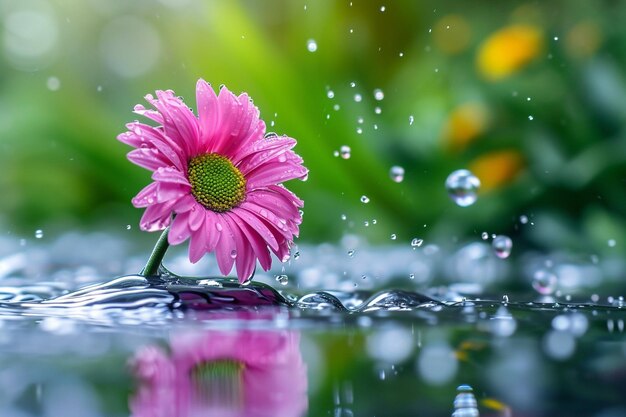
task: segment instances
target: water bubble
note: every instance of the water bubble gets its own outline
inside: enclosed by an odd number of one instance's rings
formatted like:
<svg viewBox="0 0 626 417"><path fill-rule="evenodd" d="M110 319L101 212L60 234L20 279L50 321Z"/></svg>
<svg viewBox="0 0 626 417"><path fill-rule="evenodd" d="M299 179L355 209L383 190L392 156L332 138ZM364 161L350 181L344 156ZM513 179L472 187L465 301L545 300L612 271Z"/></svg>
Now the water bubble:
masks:
<svg viewBox="0 0 626 417"><path fill-rule="evenodd" d="M453 171L447 178L445 184L446 188L451 199L460 207L466 207L475 203L477 199L477 193L480 186L480 180L469 171L464 169Z"/></svg>
<svg viewBox="0 0 626 417"><path fill-rule="evenodd" d="M395 240L397 239L397 235L395 234L391 234L390 238L391 240Z"/></svg>
<svg viewBox="0 0 626 417"><path fill-rule="evenodd" d="M504 259L508 258L511 252L512 248L512 240L508 236L502 235L497 235L492 242L492 246L494 250L495 255L500 258Z"/></svg>
<svg viewBox="0 0 626 417"><path fill-rule="evenodd" d="M415 238L413 238L411 242L411 246L414 248L419 247L423 244L423 239Z"/></svg>
<svg viewBox="0 0 626 417"><path fill-rule="evenodd" d="M399 183L403 181L405 172L404 168L400 166L393 166L390 168L389 175L393 182Z"/></svg>
<svg viewBox="0 0 626 417"><path fill-rule="evenodd" d="M309 52L313 52L317 51L317 44L315 40L313 39L309 39L307 42L307 49Z"/></svg>
<svg viewBox="0 0 626 417"><path fill-rule="evenodd" d="M380 101L384 99L384 92L380 89L375 89L374 92L374 96L375 100Z"/></svg>
<svg viewBox="0 0 626 417"><path fill-rule="evenodd" d="M335 96L335 94L333 90L328 90L327 92L327 96L329 99L333 99Z"/></svg>
<svg viewBox="0 0 626 417"><path fill-rule="evenodd" d="M370 201L370 200L366 195L362 195L360 199L361 202L365 204L369 203Z"/></svg>
<svg viewBox="0 0 626 417"><path fill-rule="evenodd" d="M549 271L542 269L540 269L534 272L532 283L533 288L539 293L543 295L549 295L553 293L556 289L558 281L556 275Z"/></svg>
<svg viewBox="0 0 626 417"><path fill-rule="evenodd" d="M362 101L362 97L360 93L359 95L358 93L354 95L354 101L356 102L360 102Z"/></svg>
<svg viewBox="0 0 626 417"><path fill-rule="evenodd" d="M349 146L345 145L344 145L340 147L340 151L339 151L341 158L345 159L349 159L351 156L351 149Z"/></svg>
<svg viewBox="0 0 626 417"><path fill-rule="evenodd" d="M39 229L35 231L35 238L39 239L43 238L44 235L43 230Z"/></svg>
<svg viewBox="0 0 626 417"><path fill-rule="evenodd" d="M275 280L282 285L287 285L289 280L288 275L285 274L275 275Z"/></svg>
<svg viewBox="0 0 626 417"><path fill-rule="evenodd" d="M487 240L489 238L489 234L486 232L482 232L481 236L482 240Z"/></svg>
<svg viewBox="0 0 626 417"><path fill-rule="evenodd" d="M48 89L52 91L56 91L60 89L61 83L59 79L59 78L52 76L47 79L47 83L46 84Z"/></svg>

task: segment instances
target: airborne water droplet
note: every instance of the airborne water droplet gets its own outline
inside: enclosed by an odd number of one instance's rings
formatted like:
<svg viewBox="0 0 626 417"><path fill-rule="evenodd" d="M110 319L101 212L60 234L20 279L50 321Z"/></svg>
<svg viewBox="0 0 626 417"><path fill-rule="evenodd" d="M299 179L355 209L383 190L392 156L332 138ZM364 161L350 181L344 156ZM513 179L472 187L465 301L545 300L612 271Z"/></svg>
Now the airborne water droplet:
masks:
<svg viewBox="0 0 626 417"><path fill-rule="evenodd" d="M355 253L355 250L349 250L347 253L350 258L354 257Z"/></svg>
<svg viewBox="0 0 626 417"><path fill-rule="evenodd" d="M552 294L555 290L557 286L558 280L556 276L552 272L542 269L535 271L533 276L532 285L535 290L539 293L543 295L548 295Z"/></svg>
<svg viewBox="0 0 626 417"><path fill-rule="evenodd" d="M487 240L489 238L489 234L486 232L482 232L481 236L482 240Z"/></svg>
<svg viewBox="0 0 626 417"><path fill-rule="evenodd" d="M502 235L498 235L492 242L492 246L494 250L496 256L502 259L508 258L511 252L512 248L512 240L508 236Z"/></svg>
<svg viewBox="0 0 626 417"><path fill-rule="evenodd" d="M423 243L423 239L415 238L413 238L411 242L411 246L415 249L416 247L420 247Z"/></svg>
<svg viewBox="0 0 626 417"><path fill-rule="evenodd" d="M345 159L349 159L351 156L351 149L349 146L345 145L342 145L340 149L340 154L341 158Z"/></svg>
<svg viewBox="0 0 626 417"><path fill-rule="evenodd" d="M35 231L35 236L37 239L41 239L44 235L43 230L39 229Z"/></svg>
<svg viewBox="0 0 626 417"><path fill-rule="evenodd" d="M275 280L281 284L282 285L287 285L289 280L288 275L285 274L275 275Z"/></svg>
<svg viewBox="0 0 626 417"><path fill-rule="evenodd" d="M409 117L409 125L412 125L414 122L414 117L415 116L411 115Z"/></svg>
<svg viewBox="0 0 626 417"><path fill-rule="evenodd" d="M480 180L469 171L464 169L453 171L447 178L445 184L446 188L451 199L460 207L466 207L474 204L477 199L477 193L480 186Z"/></svg>
<svg viewBox="0 0 626 417"><path fill-rule="evenodd" d="M333 90L328 90L327 95L328 98L330 99L334 98L335 95Z"/></svg>
<svg viewBox="0 0 626 417"><path fill-rule="evenodd" d="M362 97L360 93L359 95L358 93L354 95L354 101L356 102L360 102L362 101Z"/></svg>
<svg viewBox="0 0 626 417"><path fill-rule="evenodd" d="M307 50L310 52L315 52L317 49L317 44L315 40L313 39L309 39L307 42Z"/></svg>
<svg viewBox="0 0 626 417"><path fill-rule="evenodd" d="M384 92L380 89L375 89L374 92L374 96L375 100L380 101L384 99Z"/></svg>
<svg viewBox="0 0 626 417"><path fill-rule="evenodd" d="M395 234L391 234L390 238L391 240L395 240L397 239L397 235Z"/></svg>
<svg viewBox="0 0 626 417"><path fill-rule="evenodd" d="M403 181L404 177L405 169L399 166L393 166L390 168L389 175L393 182L399 183Z"/></svg>
<svg viewBox="0 0 626 417"><path fill-rule="evenodd" d="M362 197L361 195L360 201L365 204L369 203L370 201L370 200L367 196L363 195Z"/></svg>

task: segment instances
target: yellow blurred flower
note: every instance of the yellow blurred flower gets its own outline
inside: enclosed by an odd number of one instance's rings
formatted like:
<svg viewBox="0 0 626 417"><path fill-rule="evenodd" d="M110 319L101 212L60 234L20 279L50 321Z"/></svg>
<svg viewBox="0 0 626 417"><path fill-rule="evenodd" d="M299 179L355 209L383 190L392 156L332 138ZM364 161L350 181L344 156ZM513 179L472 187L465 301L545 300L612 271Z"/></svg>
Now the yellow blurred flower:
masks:
<svg viewBox="0 0 626 417"><path fill-rule="evenodd" d="M455 108L449 116L444 126L442 136L445 142L454 150L460 151L485 131L489 121L488 113L484 106L479 103L471 102L473 103L466 103Z"/></svg>
<svg viewBox="0 0 626 417"><path fill-rule="evenodd" d="M483 42L479 49L477 59L477 66L480 73L486 78L493 81L502 79L512 74L532 61L541 51L543 47L542 31L535 26L518 24L509 26L494 33Z"/></svg>
<svg viewBox="0 0 626 417"><path fill-rule="evenodd" d="M469 169L481 180L481 191L489 191L500 187L510 182L521 172L524 167L524 160L520 152L513 150L503 150L501 151L496 151L480 156L469 164Z"/></svg>

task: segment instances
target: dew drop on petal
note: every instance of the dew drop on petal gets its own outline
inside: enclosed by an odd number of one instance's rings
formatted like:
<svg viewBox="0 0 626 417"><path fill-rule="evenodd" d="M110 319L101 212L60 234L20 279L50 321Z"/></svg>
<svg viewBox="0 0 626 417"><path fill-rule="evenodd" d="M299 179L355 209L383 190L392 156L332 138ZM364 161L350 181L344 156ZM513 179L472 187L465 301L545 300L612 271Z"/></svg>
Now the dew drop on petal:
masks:
<svg viewBox="0 0 626 417"><path fill-rule="evenodd" d="M235 259L237 256L237 251L233 249L230 254L231 258Z"/></svg>
<svg viewBox="0 0 626 417"><path fill-rule="evenodd" d="M365 204L369 203L370 201L369 197L365 196L367 195L362 195L360 199L361 202Z"/></svg>
<svg viewBox="0 0 626 417"><path fill-rule="evenodd" d="M400 166L393 166L390 168L389 175L393 182L399 183L403 181L405 172L404 168Z"/></svg>
<svg viewBox="0 0 626 417"><path fill-rule="evenodd" d="M477 199L477 193L480 187L480 180L469 171L464 169L453 171L447 178L445 184L446 188L451 199L460 207L466 207L475 203Z"/></svg>
<svg viewBox="0 0 626 417"><path fill-rule="evenodd" d="M307 49L309 52L313 52L317 51L317 46L318 48L316 41L313 39L309 39L307 42Z"/></svg>
<svg viewBox="0 0 626 417"><path fill-rule="evenodd" d="M494 250L496 256L502 259L508 258L511 252L513 244L511 239L507 236L503 235L497 235L492 242L492 246Z"/></svg>
<svg viewBox="0 0 626 417"><path fill-rule="evenodd" d="M556 275L549 271L543 269L539 269L533 274L532 285L535 290L539 293L543 295L549 295L553 293L556 289L558 281Z"/></svg>

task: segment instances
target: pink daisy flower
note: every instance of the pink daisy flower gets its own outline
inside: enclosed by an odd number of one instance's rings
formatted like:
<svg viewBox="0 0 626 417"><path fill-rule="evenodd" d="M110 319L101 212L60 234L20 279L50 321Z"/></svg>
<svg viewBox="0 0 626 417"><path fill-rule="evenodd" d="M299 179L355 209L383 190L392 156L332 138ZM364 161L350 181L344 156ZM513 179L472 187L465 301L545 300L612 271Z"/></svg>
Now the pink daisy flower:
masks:
<svg viewBox="0 0 626 417"><path fill-rule="evenodd" d="M286 136L266 135L265 123L259 118L259 111L245 93L237 96L224 87L216 94L207 82L199 80L196 87L197 117L173 91L156 91L156 98L149 94L145 98L155 109L147 109L141 105L135 106L134 112L157 122L157 127L137 122L126 124L128 131L117 136L120 141L136 148L127 154L130 161L153 172L152 182L131 200L136 208L146 208L139 225L145 231L162 230L171 225L167 241L173 246L190 239L189 258L192 263L199 261L206 253L215 252L218 266L222 274L228 275L235 264L239 281L243 283L253 275L257 259L264 270L269 270L272 262L270 250L282 261L288 258L291 243L298 234L302 216L299 209L304 205L302 201L281 184L294 178L305 179L308 172L299 156L291 150L297 141Z"/></svg>

